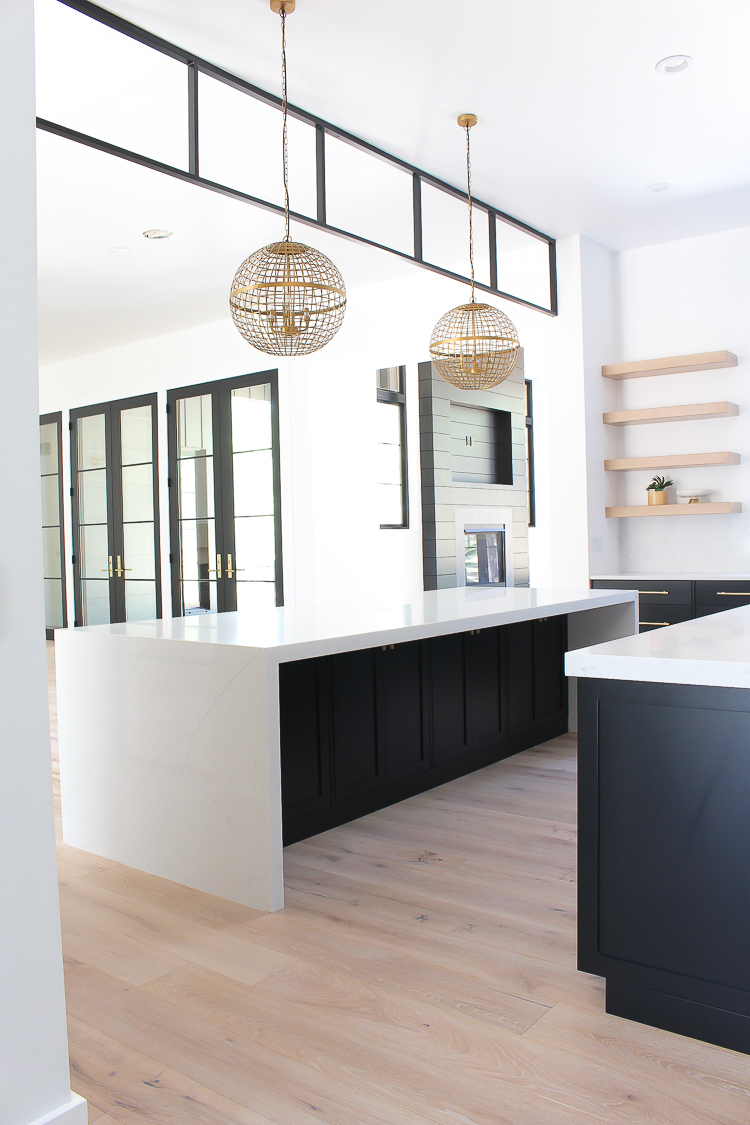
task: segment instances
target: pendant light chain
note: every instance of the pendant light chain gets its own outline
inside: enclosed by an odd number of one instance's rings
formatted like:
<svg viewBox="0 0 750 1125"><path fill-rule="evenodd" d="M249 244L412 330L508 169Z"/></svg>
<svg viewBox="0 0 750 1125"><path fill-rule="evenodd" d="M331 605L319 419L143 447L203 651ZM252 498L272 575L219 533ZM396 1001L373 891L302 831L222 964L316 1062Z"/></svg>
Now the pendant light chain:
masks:
<svg viewBox="0 0 750 1125"><path fill-rule="evenodd" d="M285 24L286 12L283 6L280 12L282 32L282 100L283 122L283 167L285 202L285 241L290 241L289 201L288 178L288 144L287 121L287 78L286 55Z"/></svg>
<svg viewBox="0 0 750 1125"><path fill-rule="evenodd" d="M475 272L473 234L473 206L471 186L470 130L477 122L476 114L462 113L457 117L457 124L466 131L467 198L469 214L469 244L471 287L471 301L450 310L435 324L430 341L430 355L434 369L445 382L463 390L485 390L497 386L507 379L516 366L520 352L520 344L515 326L502 311L484 303L475 303Z"/></svg>
<svg viewBox="0 0 750 1125"><path fill-rule="evenodd" d="M474 251L473 242L473 212L471 190L470 136L470 127L467 123L466 128L467 150L467 179L469 220L470 252L471 288L471 304L475 303Z"/></svg>

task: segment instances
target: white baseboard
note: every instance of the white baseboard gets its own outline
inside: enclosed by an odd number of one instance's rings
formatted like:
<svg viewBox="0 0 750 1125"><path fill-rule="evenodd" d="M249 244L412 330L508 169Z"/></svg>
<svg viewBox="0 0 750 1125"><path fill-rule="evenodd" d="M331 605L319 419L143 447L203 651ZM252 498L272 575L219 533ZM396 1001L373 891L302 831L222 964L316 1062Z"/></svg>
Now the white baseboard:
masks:
<svg viewBox="0 0 750 1125"><path fill-rule="evenodd" d="M31 1125L50 1125L54 1123L58 1125L88 1125L87 1106L86 1100L78 1095L71 1092L70 1100L43 1116L35 1120Z"/></svg>

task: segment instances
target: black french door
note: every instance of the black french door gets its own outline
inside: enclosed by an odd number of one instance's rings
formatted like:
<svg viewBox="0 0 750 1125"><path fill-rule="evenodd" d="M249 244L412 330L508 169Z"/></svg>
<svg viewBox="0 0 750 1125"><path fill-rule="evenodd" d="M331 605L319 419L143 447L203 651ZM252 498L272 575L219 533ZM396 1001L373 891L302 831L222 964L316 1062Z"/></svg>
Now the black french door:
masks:
<svg viewBox="0 0 750 1125"><path fill-rule="evenodd" d="M54 628L67 627L66 587L64 557L62 445L62 412L57 412L40 416L40 458L42 501L42 524L46 639L53 640Z"/></svg>
<svg viewBox="0 0 750 1125"><path fill-rule="evenodd" d="M152 394L70 410L74 594L76 626L161 618L161 597L157 448L157 395Z"/></svg>
<svg viewBox="0 0 750 1125"><path fill-rule="evenodd" d="M167 397L168 422L172 598L173 616L239 610L252 612L253 608L283 604L278 406L278 373L274 370L169 391Z"/></svg>

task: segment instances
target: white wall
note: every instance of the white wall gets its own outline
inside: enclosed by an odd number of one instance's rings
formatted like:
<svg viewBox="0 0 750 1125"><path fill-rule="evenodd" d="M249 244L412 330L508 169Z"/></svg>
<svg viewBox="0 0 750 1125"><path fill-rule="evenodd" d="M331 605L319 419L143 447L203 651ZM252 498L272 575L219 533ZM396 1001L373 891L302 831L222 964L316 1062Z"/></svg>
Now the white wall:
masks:
<svg viewBox="0 0 750 1125"><path fill-rule="evenodd" d="M48 1114L66 1118L70 1125L85 1125L86 1103L70 1094L57 886L44 641L36 330L35 146L32 0L4 0L0 7L0 145L4 169L0 182L0 474L0 700L0 1020L0 1121L5 1125L26 1125Z"/></svg>
<svg viewBox="0 0 750 1125"><path fill-rule="evenodd" d="M535 465L537 506L536 527L529 530L530 585L539 587L588 588L587 473L581 239L576 235L557 242L559 316L531 321L532 314L523 309L517 321L525 351L527 376L532 378L534 395Z"/></svg>
<svg viewBox="0 0 750 1125"><path fill-rule="evenodd" d="M740 452L744 462L738 467L687 468L670 472L677 487L705 487L713 489L710 499L744 501L743 515L651 519L635 518L606 522L620 524L620 571L679 571L750 572L750 398L747 387L750 370L750 270L750 228L739 229L623 252L618 256L619 320L620 346L605 363L725 349L739 355L739 366L732 369L622 381L614 385L616 408L631 408L728 399L740 405L740 417L713 420L627 427L620 432L622 456L723 451ZM620 503L645 504L645 487L654 472L615 473Z"/></svg>
<svg viewBox="0 0 750 1125"><path fill-rule="evenodd" d="M309 357L279 360L280 429L285 602L289 604L348 600L373 594L396 601L422 586L422 568L417 363L427 358L431 329L441 314L467 298L466 286L416 268L412 276L351 289L345 323L331 345ZM557 320L506 302L503 306L518 327L525 352L527 377L533 380L539 428L537 439L537 484L538 528L545 541L544 585L580 585L586 581L585 458L583 442L570 433L584 426L574 418L583 396L580 332L580 295L576 298L578 251L573 239L570 254L561 253L564 314ZM269 369L276 361L249 348L229 319L44 367L40 373L41 411L63 410L66 542L70 622L73 618L67 413L70 408L153 391L159 393L159 439L164 615L170 614L169 550L165 398L167 389ZM398 364L406 364L410 515L408 530L379 530L376 499L375 369ZM579 517L570 520L569 497L581 499ZM564 550L551 549L552 537L564 535ZM572 359L566 355L571 331L576 350ZM568 463L563 479L558 470L560 456ZM573 371L561 381L560 371ZM582 535L582 548L573 546Z"/></svg>

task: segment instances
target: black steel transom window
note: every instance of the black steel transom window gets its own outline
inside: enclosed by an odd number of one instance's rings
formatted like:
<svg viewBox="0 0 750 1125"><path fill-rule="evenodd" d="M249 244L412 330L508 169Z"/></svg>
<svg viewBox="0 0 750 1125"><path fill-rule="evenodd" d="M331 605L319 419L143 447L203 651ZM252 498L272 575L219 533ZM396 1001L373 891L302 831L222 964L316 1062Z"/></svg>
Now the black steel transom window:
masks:
<svg viewBox="0 0 750 1125"><path fill-rule="evenodd" d="M405 382L405 366L397 366L377 370L378 493L378 509L381 529L399 529L408 527L408 495Z"/></svg>
<svg viewBox="0 0 750 1125"><path fill-rule="evenodd" d="M62 0L42 7L37 14L37 125L40 129L215 192L282 214L285 208L277 168L280 98L86 0ZM456 258L457 239L463 245L467 196L463 191L296 106L289 105L289 123L295 156L291 182L291 213L294 221L377 247L423 268L459 280L468 281L468 263ZM550 315L557 315L555 240L474 197L476 287ZM139 97L122 100L122 91L136 83Z"/></svg>

